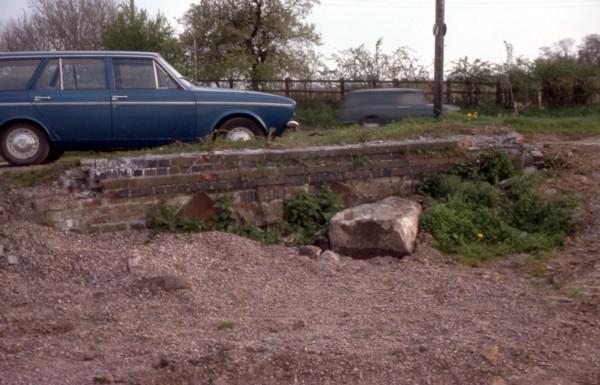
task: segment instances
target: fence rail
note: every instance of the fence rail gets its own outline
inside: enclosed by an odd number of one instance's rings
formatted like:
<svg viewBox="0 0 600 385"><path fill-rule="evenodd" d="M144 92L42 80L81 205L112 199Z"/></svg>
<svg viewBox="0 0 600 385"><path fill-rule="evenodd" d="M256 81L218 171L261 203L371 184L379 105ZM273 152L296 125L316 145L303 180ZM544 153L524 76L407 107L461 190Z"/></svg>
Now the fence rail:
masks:
<svg viewBox="0 0 600 385"><path fill-rule="evenodd" d="M291 79L272 79L259 81L254 88L260 91L276 94L292 98L299 102L307 102L320 101L336 103L340 102L346 93L356 90L371 88L414 88L422 90L428 99L432 101L433 93L433 81L421 80L401 80L379 81L356 80ZM509 107L511 103L510 91L504 82L500 81L473 84L447 80L444 85L444 103L466 106L495 105ZM547 104L543 86L540 82L533 82L513 88L514 101L524 104L541 107ZM203 79L198 82L204 85L235 89L252 89L250 82L242 79ZM600 104L600 87L591 94L587 96L585 102L589 104Z"/></svg>

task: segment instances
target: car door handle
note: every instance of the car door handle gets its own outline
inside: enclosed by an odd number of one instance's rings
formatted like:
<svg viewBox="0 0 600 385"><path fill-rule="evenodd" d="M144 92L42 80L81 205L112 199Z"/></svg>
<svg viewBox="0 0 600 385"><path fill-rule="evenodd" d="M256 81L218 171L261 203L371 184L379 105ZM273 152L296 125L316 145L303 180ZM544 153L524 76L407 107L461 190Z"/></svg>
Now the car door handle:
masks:
<svg viewBox="0 0 600 385"><path fill-rule="evenodd" d="M49 96L35 96L34 98L34 102L50 101L52 98Z"/></svg>
<svg viewBox="0 0 600 385"><path fill-rule="evenodd" d="M113 95L112 97L112 101L120 101L127 100L128 98L128 96L120 95Z"/></svg>

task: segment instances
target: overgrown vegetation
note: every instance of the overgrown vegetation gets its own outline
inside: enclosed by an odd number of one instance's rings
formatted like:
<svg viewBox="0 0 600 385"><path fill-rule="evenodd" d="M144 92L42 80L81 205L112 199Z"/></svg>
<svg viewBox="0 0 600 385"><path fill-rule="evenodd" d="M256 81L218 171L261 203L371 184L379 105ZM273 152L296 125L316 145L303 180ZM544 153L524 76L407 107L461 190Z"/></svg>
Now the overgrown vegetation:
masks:
<svg viewBox="0 0 600 385"><path fill-rule="evenodd" d="M284 220L263 228L244 222L238 215L234 208L234 197L230 195L217 195L214 200L214 207L217 213L208 221L191 218L178 214L177 208L166 205L162 205L148 212L147 223L149 228L157 231L180 232L198 232L214 230L232 233L268 244L310 244L321 233L327 229L331 217L337 212L343 209L341 202L335 193L326 186L315 193L297 192L285 202L284 211Z"/></svg>
<svg viewBox="0 0 600 385"><path fill-rule="evenodd" d="M431 176L425 179L420 188L420 192L429 198L429 207L422 219L423 228L432 234L437 247L444 252L460 255L463 262L469 265L477 265L498 256L513 253L544 253L562 245L565 238L573 231L574 225L572 211L575 205L573 200L567 196L546 197L537 190L542 179L534 176L520 175L503 153L495 152L481 158L479 162L460 166L448 173Z"/></svg>
<svg viewBox="0 0 600 385"><path fill-rule="evenodd" d="M47 165L29 168L19 169L12 171L6 172L0 175L0 185L1 185L7 188L25 188L37 186L46 183L50 183L54 181L67 169L75 166L75 162L71 161L63 161Z"/></svg>

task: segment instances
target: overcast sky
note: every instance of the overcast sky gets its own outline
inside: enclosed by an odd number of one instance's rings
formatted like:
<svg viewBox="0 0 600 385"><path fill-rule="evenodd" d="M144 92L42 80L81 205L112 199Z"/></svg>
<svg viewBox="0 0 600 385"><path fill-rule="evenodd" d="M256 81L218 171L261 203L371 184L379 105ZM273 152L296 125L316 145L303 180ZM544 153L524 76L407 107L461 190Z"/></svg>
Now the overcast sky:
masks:
<svg viewBox="0 0 600 385"><path fill-rule="evenodd" d="M534 58L541 47L568 37L579 40L587 34L600 33L600 0L446 0L448 32L446 39L447 64L461 56L466 56L493 61L502 61L504 54L503 40L507 40L515 46L515 54ZM321 5L316 6L309 20L315 24L322 35L323 45L318 49L326 56L330 56L332 52L365 43L372 48L379 37L384 37L384 49L391 50L400 46L406 46L413 49L424 65L430 65L433 57L433 37L432 33L435 0L321 0ZM160 10L175 24L194 0L136 0L136 5L147 8L153 13ZM0 21L5 21L22 13L27 7L28 0L0 0Z"/></svg>

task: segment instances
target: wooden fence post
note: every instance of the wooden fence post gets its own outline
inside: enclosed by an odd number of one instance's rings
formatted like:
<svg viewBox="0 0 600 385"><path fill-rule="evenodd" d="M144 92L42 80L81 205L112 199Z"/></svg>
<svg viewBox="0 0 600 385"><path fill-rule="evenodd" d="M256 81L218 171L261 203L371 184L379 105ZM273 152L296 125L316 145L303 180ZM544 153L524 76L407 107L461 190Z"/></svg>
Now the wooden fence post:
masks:
<svg viewBox="0 0 600 385"><path fill-rule="evenodd" d="M233 89L234 87L234 80L235 79L231 78L229 80L229 88Z"/></svg>
<svg viewBox="0 0 600 385"><path fill-rule="evenodd" d="M285 96L289 98L290 96L290 87L291 79L288 77L286 77L285 80Z"/></svg>
<svg viewBox="0 0 600 385"><path fill-rule="evenodd" d="M339 80L340 86L340 90L341 98L343 98L344 97L346 92L345 87L345 82L344 78L342 78Z"/></svg>
<svg viewBox="0 0 600 385"><path fill-rule="evenodd" d="M505 104L503 100L504 99L503 96L502 88L500 80L497 80L496 85L496 105L501 107L505 107Z"/></svg>
<svg viewBox="0 0 600 385"><path fill-rule="evenodd" d="M446 103L451 104L453 104L452 97L452 82L449 78L446 82Z"/></svg>

